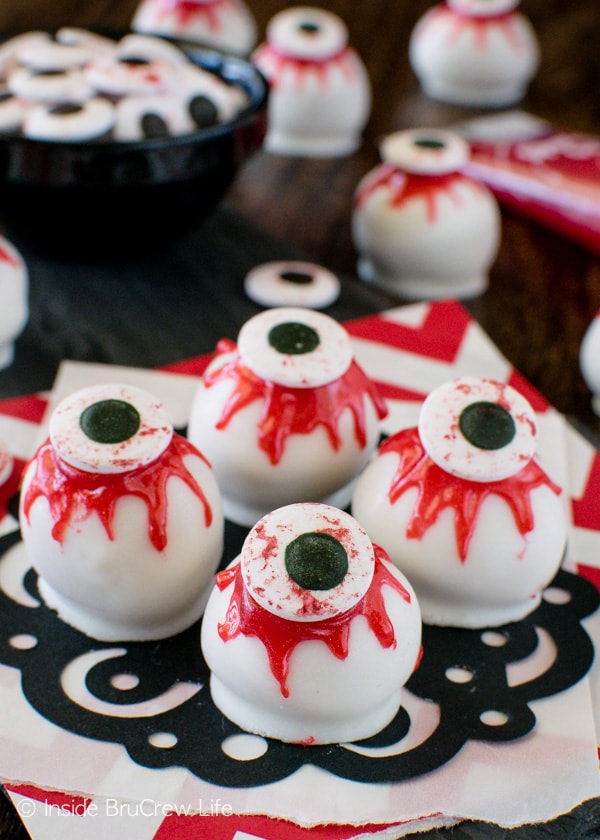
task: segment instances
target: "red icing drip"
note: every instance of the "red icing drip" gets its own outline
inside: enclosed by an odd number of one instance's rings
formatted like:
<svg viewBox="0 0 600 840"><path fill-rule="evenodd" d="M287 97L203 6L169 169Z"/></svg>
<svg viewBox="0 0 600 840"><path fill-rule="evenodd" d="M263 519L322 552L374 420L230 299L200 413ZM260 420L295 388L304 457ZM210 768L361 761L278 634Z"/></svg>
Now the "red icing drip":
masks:
<svg viewBox="0 0 600 840"><path fill-rule="evenodd" d="M558 496L562 490L553 483L537 463L532 459L516 474L500 481L486 483L467 480L451 475L436 465L427 454L420 440L417 428L411 428L400 432L387 439L380 448L379 453L394 452L400 456L400 461L387 496L392 504L405 492L411 488L418 488L418 497L406 529L406 537L419 539L436 520L443 509L454 508L454 515L458 553L462 563L466 561L470 541L475 530L478 515L482 504L489 495L500 495L506 502L511 510L520 533L524 536L534 528L534 519L530 497L531 491L541 485L547 486Z"/></svg>
<svg viewBox="0 0 600 840"><path fill-rule="evenodd" d="M17 258L10 254L8 250L0 246L0 261L6 262L13 267L17 268L20 266L20 262Z"/></svg>
<svg viewBox="0 0 600 840"><path fill-rule="evenodd" d="M190 0L160 0L159 9L159 15L164 16L174 12L178 26L185 27L192 25L196 19L204 19L208 29L214 31L219 31L222 27L219 17L219 11L228 6L235 8L237 4L231 0L217 0L201 3Z"/></svg>
<svg viewBox="0 0 600 840"><path fill-rule="evenodd" d="M290 621L268 612L254 600L245 587L240 562L217 574L216 583L221 592L233 583L234 587L224 621L218 625L218 634L225 643L239 635L258 637L266 649L272 673L280 685L281 695L289 697L287 682L292 652L301 642L319 640L324 642L336 658L343 660L348 656L350 624L357 615L365 616L371 629L383 648L395 648L397 643L392 623L385 609L382 590L384 585L391 586L409 604L411 600L410 594L387 567L384 561L390 562L387 554L378 546L374 546L375 562L374 577L365 595L352 607L339 616L318 621Z"/></svg>
<svg viewBox="0 0 600 840"><path fill-rule="evenodd" d="M407 173L391 164L383 163L365 179L355 196L354 203L357 208L363 206L370 196L380 188L389 189L389 205L394 208L400 208L409 201L419 199L425 203L428 222L435 223L438 214L437 203L440 194L446 194L456 206L460 206L462 200L455 190L458 185L466 185L480 193L484 187L471 179L457 172L434 175Z"/></svg>
<svg viewBox="0 0 600 840"><path fill-rule="evenodd" d="M166 484L173 475L184 481L200 500L204 509L205 526L209 527L212 521L212 510L199 484L185 466L183 459L188 454L204 457L184 438L175 434L166 450L155 461L144 467L120 474L104 474L90 473L71 467L56 454L49 441L41 446L35 456L35 474L25 494L23 508L28 520L32 506L39 497L47 498L53 522L52 537L62 544L67 526L71 523L86 519L92 512L96 512L110 540L114 540L113 522L116 503L123 497L131 495L141 498L146 504L148 509L150 540L157 551L162 551L167 543L167 503Z"/></svg>
<svg viewBox="0 0 600 840"><path fill-rule="evenodd" d="M21 481L24 463L21 459L14 458L11 471L4 483L0 485L0 521L8 514L8 503L13 496L18 492Z"/></svg>
<svg viewBox="0 0 600 840"><path fill-rule="evenodd" d="M487 47L487 43L490 32L494 29L500 30L507 41L515 51L519 51L523 44L522 39L516 25L518 13L512 11L486 16L472 16L450 8L445 4L432 9L426 24L431 25L439 18L446 18L451 26L448 38L448 43L454 42L461 34L466 33L472 37L477 49L483 50Z"/></svg>
<svg viewBox="0 0 600 840"><path fill-rule="evenodd" d="M308 72L314 72L317 76L321 87L326 86L332 66L337 66L348 81L352 81L356 75L356 66L353 60L353 52L349 47L345 47L337 53L323 58L302 58L291 56L281 52L268 43L256 49L254 61L260 65L262 59L266 58L269 63L274 65L274 69L269 72L269 82L272 89L276 88L287 70L291 70L294 75L296 86L300 90L303 86Z"/></svg>
<svg viewBox="0 0 600 840"><path fill-rule="evenodd" d="M226 428L232 417L257 399L264 399L264 408L258 427L258 445L268 456L272 464L277 464L281 459L287 438L293 434L310 434L319 424L325 427L332 448L337 451L341 443L337 428L339 417L346 408L350 408L353 414L356 439L362 449L366 446L366 439L364 398L368 397L374 405L380 419L387 415L387 409L383 400L357 363L353 361L347 371L338 379L326 385L315 388L290 388L259 378L236 357L232 360L225 362L220 368L205 375L204 384L208 389L217 382L230 378L235 381L235 386L216 425L219 430ZM218 345L218 352L227 352L233 345L229 341Z"/></svg>

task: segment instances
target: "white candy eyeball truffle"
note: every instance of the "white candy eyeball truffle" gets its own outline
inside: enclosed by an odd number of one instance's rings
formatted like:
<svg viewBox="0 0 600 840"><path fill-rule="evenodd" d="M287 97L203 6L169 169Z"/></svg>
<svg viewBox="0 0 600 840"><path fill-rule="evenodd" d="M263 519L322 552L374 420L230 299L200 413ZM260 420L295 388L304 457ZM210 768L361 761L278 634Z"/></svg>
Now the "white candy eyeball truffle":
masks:
<svg viewBox="0 0 600 840"><path fill-rule="evenodd" d="M273 508L295 502L325 502L344 509L349 502L354 481L378 445L381 421L388 411L375 386L354 359L351 337L337 321L326 315L306 308L280 307L264 311L245 323L238 334L238 343L223 342L201 379L191 410L187 436L209 458L221 487L227 519L249 527Z"/></svg>
<svg viewBox="0 0 600 840"><path fill-rule="evenodd" d="M356 483L352 501L352 513L378 545L382 546L415 587L426 624L466 627L496 626L522 619L539 605L543 591L555 576L564 555L567 536L567 519L560 487L549 477L535 457L536 417L527 400L507 384L484 378L465 377L449 381L430 393L422 406L417 428L402 429L385 440Z"/></svg>
<svg viewBox="0 0 600 840"><path fill-rule="evenodd" d="M249 533L239 558L217 576L217 583L210 596L201 631L202 652L211 671L211 697L222 713L247 731L285 741L318 744L356 740L372 736L391 722L400 707L402 687L415 669L420 654L421 622L419 606L411 585L350 515L330 505L306 503L284 506L264 516Z"/></svg>
<svg viewBox="0 0 600 840"><path fill-rule="evenodd" d="M113 384L86 387L62 400L51 415L48 440L40 446L24 472L19 517L26 553L38 576L39 591L47 606L55 610L63 621L92 638L108 641L147 640L167 637L183 631L201 616L222 553L224 522L220 491L207 459L189 441L173 432L173 425L162 403L146 391L129 385Z"/></svg>

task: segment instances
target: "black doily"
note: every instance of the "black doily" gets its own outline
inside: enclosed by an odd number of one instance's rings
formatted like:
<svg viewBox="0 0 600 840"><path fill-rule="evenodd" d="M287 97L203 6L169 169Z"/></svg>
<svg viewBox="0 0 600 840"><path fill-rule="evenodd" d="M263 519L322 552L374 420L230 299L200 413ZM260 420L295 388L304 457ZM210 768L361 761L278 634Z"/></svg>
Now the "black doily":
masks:
<svg viewBox="0 0 600 840"><path fill-rule="evenodd" d="M21 670L23 694L43 717L66 730L99 741L121 743L135 762L149 768L184 767L200 778L216 785L242 787L264 785L286 777L305 764L313 764L346 779L373 783L398 781L422 775L447 763L469 740L508 741L530 733L537 721L529 703L571 687L587 673L593 658L593 645L580 621L597 609L599 598L595 587L578 576L560 571L539 608L525 619L488 632L423 627L423 662L406 687L422 707L435 712L433 728L423 741L402 751L402 745L395 747L406 735L408 742L414 722L403 707L392 723L376 736L353 745L301 746L246 735L215 708L208 689L209 672L200 652L199 623L174 638L152 643L97 643L62 622L39 598L36 574L30 569L23 579L24 590L40 604L30 606L0 590L0 661ZM192 683L191 695L177 706L150 716L123 717L91 710L71 699L62 688L61 677L66 666L93 653L99 659L85 672L84 685L94 698L122 709L160 697L179 683ZM525 682L509 679L511 667L536 654L542 636L551 639L556 653L533 678ZM247 530L227 523L223 566L237 555ZM0 561L21 542L16 531L0 538ZM238 749L242 742L247 753L241 756Z"/></svg>

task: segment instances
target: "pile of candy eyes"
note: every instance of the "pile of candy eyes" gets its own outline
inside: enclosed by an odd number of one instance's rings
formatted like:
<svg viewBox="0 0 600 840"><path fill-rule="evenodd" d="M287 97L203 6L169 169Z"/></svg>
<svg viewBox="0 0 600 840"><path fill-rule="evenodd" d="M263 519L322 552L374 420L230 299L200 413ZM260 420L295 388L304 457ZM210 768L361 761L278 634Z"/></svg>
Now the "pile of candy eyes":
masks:
<svg viewBox="0 0 600 840"><path fill-rule="evenodd" d="M94 140L132 141L177 136L231 121L248 105L248 95L242 88L193 63L181 49L160 37L132 33L116 41L83 29L62 28L53 36L46 32L34 31L13 37L0 46L0 131L37 140L76 142Z"/></svg>

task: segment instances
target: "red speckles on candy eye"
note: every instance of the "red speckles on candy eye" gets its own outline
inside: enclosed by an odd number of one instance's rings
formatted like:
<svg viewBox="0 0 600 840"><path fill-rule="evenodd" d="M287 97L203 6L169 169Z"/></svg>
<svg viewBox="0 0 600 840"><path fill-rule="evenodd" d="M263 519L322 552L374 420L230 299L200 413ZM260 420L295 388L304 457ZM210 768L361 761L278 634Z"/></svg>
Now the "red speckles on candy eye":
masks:
<svg viewBox="0 0 600 840"><path fill-rule="evenodd" d="M277 464L281 459L287 438L293 434L310 434L319 424L325 427L332 448L337 451L341 445L337 427L339 419L345 409L350 408L354 418L355 436L362 449L366 446L365 411L364 400L368 397L374 406L380 419L387 415L387 408L375 388L354 360L344 375L328 384L315 388L289 388L259 378L236 357L219 368L205 375L204 384L208 388L225 379L234 379L235 386L216 425L218 429L226 428L232 417L257 399L264 399L264 409L257 429L258 445L268 456L272 464ZM223 345L223 351L231 350L231 344Z"/></svg>
<svg viewBox="0 0 600 840"><path fill-rule="evenodd" d="M202 503L206 528L212 523L212 510L199 484L185 466L183 459L189 453L202 457L186 439L178 435L174 435L167 449L154 461L146 466L130 472L111 474L88 473L70 466L58 457L49 441L42 445L35 457L35 474L25 494L22 508L28 520L33 503L40 497L47 499L54 524L52 531L53 538L62 544L67 525L87 518L92 512L96 512L109 538L114 540L113 521L116 504L120 498L131 495L141 498L147 505L149 524L149 538L157 551L162 551L167 543L167 501L166 486L169 479L175 475L186 483Z"/></svg>
<svg viewBox="0 0 600 840"><path fill-rule="evenodd" d="M267 652L272 673L279 683L281 694L285 697L290 696L287 684L291 656L296 646L304 641L319 640L326 644L334 656L341 660L347 658L349 651L349 638L351 621L358 615L366 616L369 626L383 648L394 648L396 644L394 628L385 608L382 589L386 585L392 587L409 604L411 600L410 594L383 561L389 561L387 554L378 546L374 545L375 567L373 579L364 597L341 615L313 622L291 621L277 616L260 606L247 591L239 563L217 574L215 583L222 592L233 583L234 587L224 620L218 626L218 634L225 643L241 634L257 637L263 644Z"/></svg>
<svg viewBox="0 0 600 840"><path fill-rule="evenodd" d="M530 497L531 491L541 485L548 486L557 496L562 492L532 458L516 474L502 480L487 483L467 480L453 476L441 469L425 452L416 427L398 433L385 441L380 448L379 453L394 452L399 455L399 464L387 494L392 505L410 488L418 488L418 497L407 527L406 537L419 539L433 525L444 508L453 508L458 552L461 561L465 562L481 505L487 496L493 494L501 496L512 511L518 529L523 536L533 529L534 521Z"/></svg>

